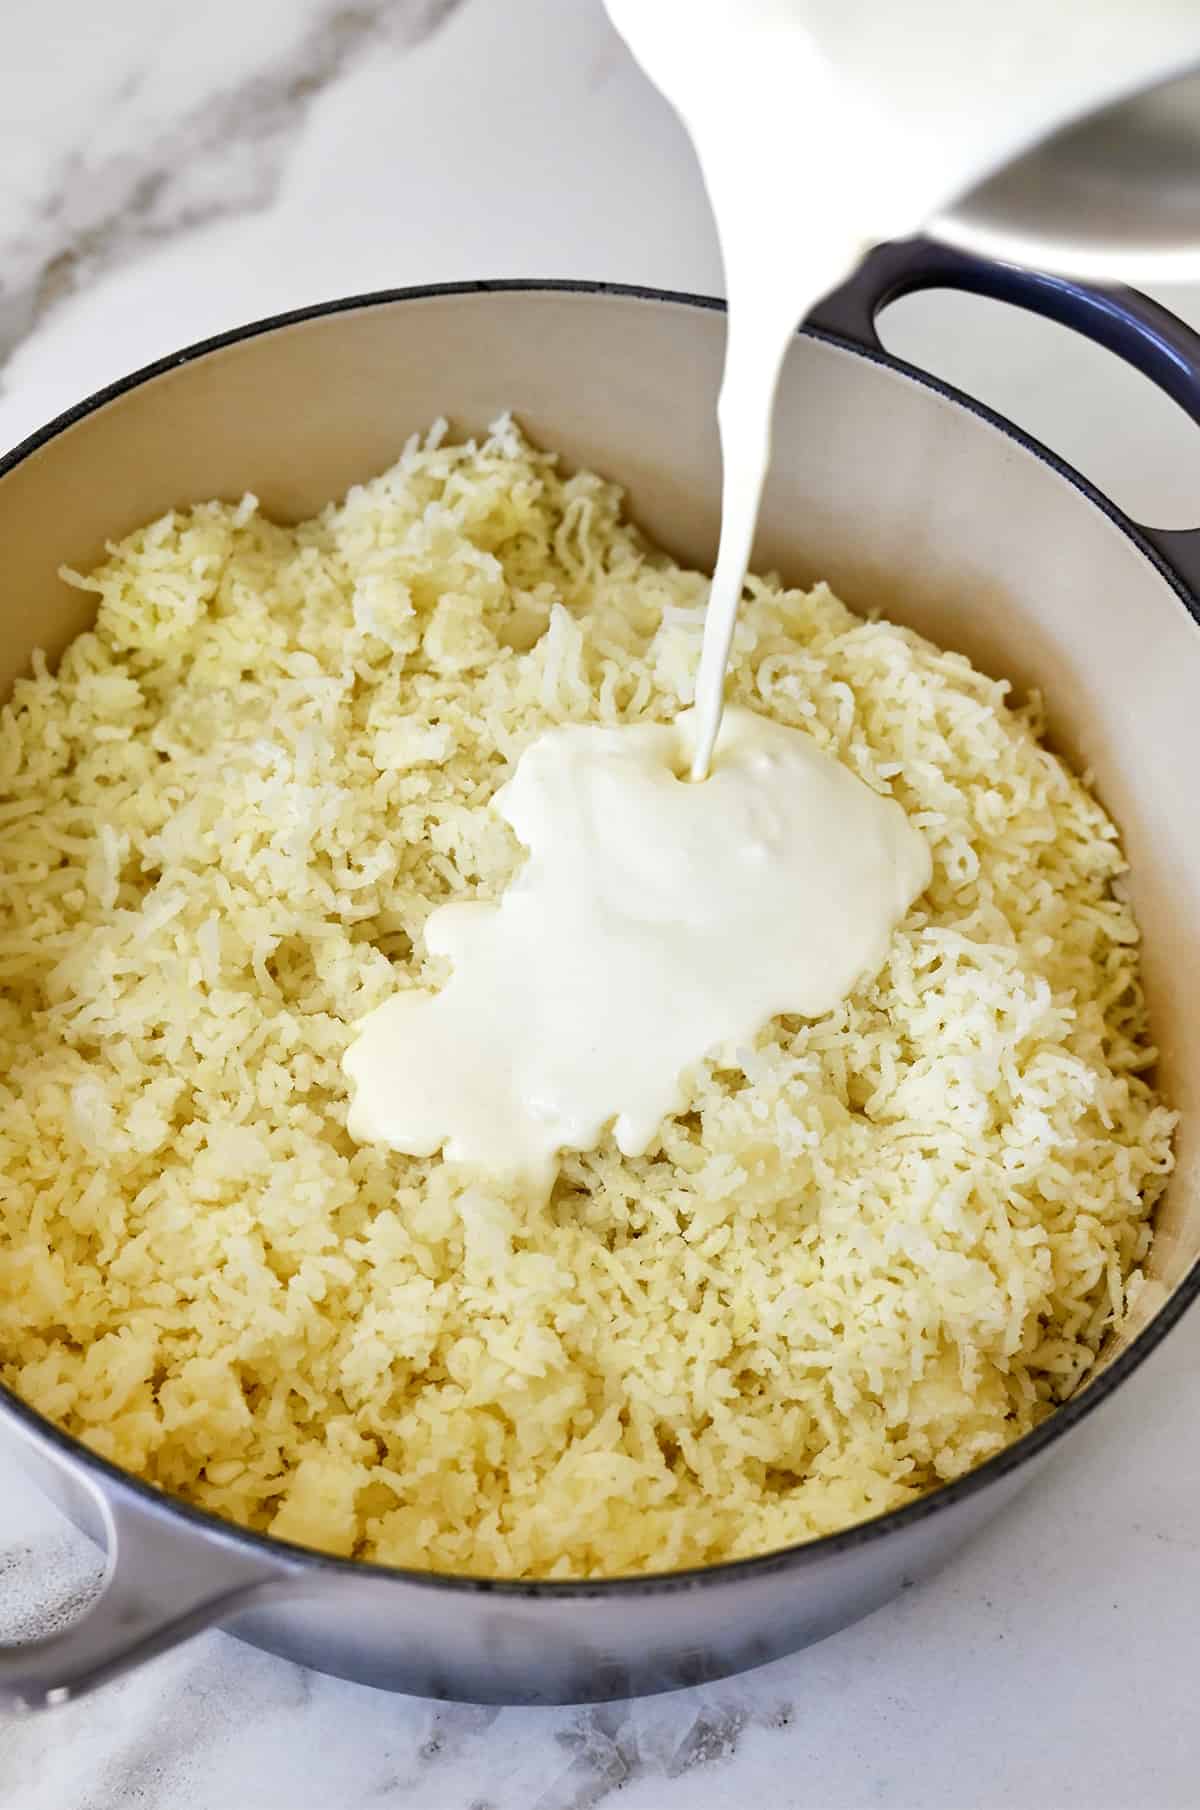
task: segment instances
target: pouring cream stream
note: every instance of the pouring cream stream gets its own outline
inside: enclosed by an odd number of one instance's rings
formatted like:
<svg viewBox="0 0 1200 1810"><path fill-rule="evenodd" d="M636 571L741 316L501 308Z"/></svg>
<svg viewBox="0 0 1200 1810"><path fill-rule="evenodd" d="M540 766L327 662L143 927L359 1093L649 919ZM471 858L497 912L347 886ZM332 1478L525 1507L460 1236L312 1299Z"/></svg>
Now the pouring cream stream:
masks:
<svg viewBox="0 0 1200 1810"><path fill-rule="evenodd" d="M846 276L870 243L912 231L1049 130L1124 92L1133 91L1200 53L1200 20L1190 0L912 0L903 6L879 0L605 0L610 17L639 63L676 110L691 136L711 203L723 257L729 310L725 369L718 410L723 460L722 525L696 692L699 721L693 777L707 774L719 724L727 660L769 463L774 393L787 342L810 307Z"/></svg>
<svg viewBox="0 0 1200 1810"><path fill-rule="evenodd" d="M432 913L426 946L451 959L452 974L440 991L402 990L365 1018L346 1057L352 1135L420 1157L442 1151L536 1194L550 1190L562 1149L591 1149L609 1125L627 1157L649 1150L663 1117L686 1104L685 1072L721 1046L744 1047L774 1014L827 1012L884 959L893 929L931 878L928 845L895 802L880 797L803 734L741 709L722 714L725 673L770 457L773 400L786 345L808 307L843 278L871 240L911 231L1049 127L1151 76L1196 42L1195 0L1008 0L917 0L903 7L858 0L606 0L614 23L692 132L724 253L730 314L719 415L723 461L722 536L706 617L695 707L672 724L552 728L532 743L494 802L530 852L499 904L457 903Z"/></svg>

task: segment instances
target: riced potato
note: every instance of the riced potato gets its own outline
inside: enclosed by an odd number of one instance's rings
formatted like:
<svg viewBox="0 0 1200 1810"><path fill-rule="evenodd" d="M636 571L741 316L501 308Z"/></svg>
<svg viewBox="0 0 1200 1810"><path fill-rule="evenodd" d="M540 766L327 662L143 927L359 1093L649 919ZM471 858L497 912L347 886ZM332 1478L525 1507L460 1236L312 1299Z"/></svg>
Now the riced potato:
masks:
<svg viewBox="0 0 1200 1810"><path fill-rule="evenodd" d="M5 1383L104 1456L230 1519L329 1551L441 1570L513 1577L610 1574L712 1562L806 1539L892 1507L967 1469L1037 1422L1076 1384L1140 1284L1153 1206L1171 1164L1172 1117L1140 1073L1152 1061L1116 832L1099 805L1039 740L1038 709L904 629L854 616L829 593L755 582L736 635L732 697L808 732L872 786L899 799L931 843L935 878L896 933L887 966L826 1018L775 1020L750 1049L721 1051L694 1072L689 1105L644 1159L624 1160L612 1140L568 1158L549 1204L510 1198L476 1174L351 1141L341 1058L359 1018L397 984L438 984L421 936L428 913L451 897L497 897L523 856L487 802L529 740L553 722L668 719L690 700L708 584L649 547L623 517L620 492L586 472L566 479L505 420L482 445L412 442L395 468L296 529L264 521L251 498L170 515L126 538L85 583L100 601L96 628L19 686L0 720L0 1350Z"/></svg>

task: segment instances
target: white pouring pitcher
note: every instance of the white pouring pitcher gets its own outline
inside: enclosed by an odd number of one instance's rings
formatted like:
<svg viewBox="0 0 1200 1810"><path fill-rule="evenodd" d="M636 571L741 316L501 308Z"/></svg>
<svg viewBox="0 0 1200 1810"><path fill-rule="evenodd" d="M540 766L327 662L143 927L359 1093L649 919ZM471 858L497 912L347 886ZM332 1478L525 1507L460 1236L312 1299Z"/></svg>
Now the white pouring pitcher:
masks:
<svg viewBox="0 0 1200 1810"><path fill-rule="evenodd" d="M794 167L799 218L809 175L862 158L858 182L870 191L870 239L894 237L924 226L937 237L983 255L1095 279L1165 281L1200 278L1200 0L861 0L605 0L614 23L648 74L685 116L697 72L719 63L727 86L729 131L755 134ZM934 192L943 177L944 196L919 223L905 216L915 186ZM838 130L831 130L821 89L837 92ZM886 155L887 144L905 147L898 161ZM816 109L816 143L809 128Z"/></svg>

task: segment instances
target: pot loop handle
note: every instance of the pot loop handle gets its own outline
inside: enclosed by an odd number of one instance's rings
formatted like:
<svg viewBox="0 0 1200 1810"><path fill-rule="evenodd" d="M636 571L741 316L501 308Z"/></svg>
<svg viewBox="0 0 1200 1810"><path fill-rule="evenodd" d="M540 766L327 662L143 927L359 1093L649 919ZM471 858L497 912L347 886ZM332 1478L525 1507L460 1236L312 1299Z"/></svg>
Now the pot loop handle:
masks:
<svg viewBox="0 0 1200 1810"><path fill-rule="evenodd" d="M107 1562L100 1593L79 1618L57 1633L31 1642L0 1645L0 1706L33 1711L64 1703L277 1592L290 1576L289 1568L241 1548L236 1538L183 1538L156 1503L131 1494L107 1498L96 1492L95 1500L103 1525Z"/></svg>
<svg viewBox="0 0 1200 1810"><path fill-rule="evenodd" d="M847 281L816 305L804 325L870 354L884 353L874 323L884 308L907 293L946 288L991 297L1064 325L1119 356L1172 398L1196 424L1200 426L1200 336L1158 302L1126 287L1093 286L1009 264L982 260L926 238L881 244L870 252ZM1200 530L1161 530L1130 523L1195 597L1200 597Z"/></svg>

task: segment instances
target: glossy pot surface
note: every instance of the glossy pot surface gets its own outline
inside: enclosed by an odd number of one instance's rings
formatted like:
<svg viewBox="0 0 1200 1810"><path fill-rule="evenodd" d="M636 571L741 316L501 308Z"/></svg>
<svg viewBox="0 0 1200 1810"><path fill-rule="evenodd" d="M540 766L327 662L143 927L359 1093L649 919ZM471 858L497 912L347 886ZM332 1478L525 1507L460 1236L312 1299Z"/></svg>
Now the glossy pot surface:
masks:
<svg viewBox="0 0 1200 1810"><path fill-rule="evenodd" d="M906 289L947 284L985 291L1068 322L1139 365L1200 421L1200 343L1160 308L1126 292L1092 292L917 243L880 249L791 346L778 405L776 451L755 560L799 582L825 578L852 604L890 613L996 674L1047 692L1054 743L1095 782L1125 834L1165 1091L1182 1113L1177 1173L1161 1214L1143 1315L1079 1394L1039 1429L970 1475L905 1509L809 1545L706 1571L584 1584L474 1581L353 1564L242 1532L128 1479L0 1391L0 1443L108 1552L107 1586L87 1616L60 1635L0 1652L0 1697L32 1706L72 1696L212 1623L301 1662L390 1689L492 1702L564 1702L668 1689L769 1660L847 1624L938 1564L1010 1498L1067 1430L1122 1381L1200 1290L1199 1028L1193 948L1200 920L1200 840L1193 836L1192 776L1200 762L1200 638L1188 576L1200 580L1200 536L1141 531L1061 465L989 414L882 355L871 325L880 304ZM717 530L719 465L713 411L723 346L723 312L709 301L587 286L495 284L356 299L254 326L150 368L63 417L0 464L0 535L7 577L0 627L0 689L25 668L35 645L55 656L89 620L88 600L56 577L60 563L86 569L112 539L173 505L253 490L268 514L295 520L390 462L409 433L446 414L454 431L477 430L510 408L534 438L624 483L641 524L676 555L711 566Z"/></svg>

